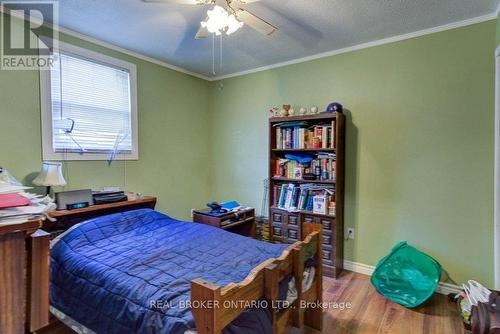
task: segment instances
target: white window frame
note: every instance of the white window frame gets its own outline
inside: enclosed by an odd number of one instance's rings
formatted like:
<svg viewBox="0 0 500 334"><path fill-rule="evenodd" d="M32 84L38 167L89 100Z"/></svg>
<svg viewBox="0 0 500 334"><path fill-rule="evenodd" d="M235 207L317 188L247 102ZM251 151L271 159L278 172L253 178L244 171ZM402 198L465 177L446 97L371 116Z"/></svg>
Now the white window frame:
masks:
<svg viewBox="0 0 500 334"><path fill-rule="evenodd" d="M60 51L64 53L74 54L75 56L106 65L127 70L129 72L130 84L130 93L132 144L132 149L130 153L119 153L113 158L116 160L139 160L138 141L138 126L137 103L137 80L136 65L132 63L128 62L66 43L59 42L58 49L53 51ZM44 161L59 160L64 160L68 161L75 160L109 160L109 153L85 153L81 154L72 152L55 152L53 146L51 89L50 70L40 70L40 86L41 120L42 152L42 157ZM43 42L43 36L39 37Z"/></svg>

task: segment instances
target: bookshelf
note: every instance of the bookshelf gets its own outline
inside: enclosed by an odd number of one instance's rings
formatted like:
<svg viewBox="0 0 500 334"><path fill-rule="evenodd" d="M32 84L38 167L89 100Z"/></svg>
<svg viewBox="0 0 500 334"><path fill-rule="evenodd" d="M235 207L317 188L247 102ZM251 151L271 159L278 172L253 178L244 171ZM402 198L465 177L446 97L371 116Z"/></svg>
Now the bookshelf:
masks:
<svg viewBox="0 0 500 334"><path fill-rule="evenodd" d="M322 225L322 241L323 275L337 277L343 269L344 182L345 146L345 116L338 112L313 115L286 117L274 117L269 119L269 222L271 241L278 243L293 243L302 238L302 222L310 222ZM325 210L321 213L313 212L313 204L319 202ZM335 210L330 209L334 202Z"/></svg>

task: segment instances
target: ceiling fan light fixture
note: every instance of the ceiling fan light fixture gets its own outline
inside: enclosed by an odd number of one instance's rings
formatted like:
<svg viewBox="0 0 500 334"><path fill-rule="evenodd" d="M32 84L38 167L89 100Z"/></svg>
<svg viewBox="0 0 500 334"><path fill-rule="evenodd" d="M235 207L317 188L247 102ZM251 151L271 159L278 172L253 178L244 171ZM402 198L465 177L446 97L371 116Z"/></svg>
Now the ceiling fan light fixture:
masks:
<svg viewBox="0 0 500 334"><path fill-rule="evenodd" d="M244 25L244 23L237 20L235 16L232 14L230 15L229 16L227 22L227 27L226 34L229 35L236 31Z"/></svg>
<svg viewBox="0 0 500 334"><path fill-rule="evenodd" d="M229 14L222 6L215 5L213 9L207 11L208 20L202 21L201 24L202 27L207 29L211 33L215 33L216 35L220 35L224 32L228 35L233 33L243 26L243 22L239 22L233 14Z"/></svg>

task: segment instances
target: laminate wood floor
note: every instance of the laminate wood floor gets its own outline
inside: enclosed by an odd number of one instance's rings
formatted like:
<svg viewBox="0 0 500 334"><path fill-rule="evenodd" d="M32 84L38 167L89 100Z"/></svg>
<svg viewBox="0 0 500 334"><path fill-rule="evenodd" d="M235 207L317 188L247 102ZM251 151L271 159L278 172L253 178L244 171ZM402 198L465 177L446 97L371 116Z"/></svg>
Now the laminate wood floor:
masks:
<svg viewBox="0 0 500 334"><path fill-rule="evenodd" d="M332 308L325 310L324 317L323 333L331 334L372 333L417 334L421 333L426 334L434 333L439 334L456 333L460 334L464 333L461 322L456 313L455 305L444 295L436 294L423 306L415 309L407 309L386 299L377 293L371 285L368 276L350 272L344 272L339 279L335 280L327 278L324 279L324 301L337 303L337 308ZM74 334L74 332L60 322L56 321L37 333L42 334ZM288 334L297 334L301 333L316 334L320 332L310 329L293 330Z"/></svg>
<svg viewBox="0 0 500 334"><path fill-rule="evenodd" d="M323 287L324 293L324 301L333 301L339 303L350 303L351 307L343 310L339 308L326 310L323 319L323 333L334 334L347 334L356 333L369 334L373 333L416 334L428 334L432 333L441 334L454 333L464 334L462 323L457 314L456 305L448 300L447 296L436 294L422 306L414 309L409 309L388 300L377 293L371 284L368 276L350 272L344 272L338 280L325 278ZM300 333L315 334L320 332L308 329L302 331L296 330L292 331L293 334Z"/></svg>

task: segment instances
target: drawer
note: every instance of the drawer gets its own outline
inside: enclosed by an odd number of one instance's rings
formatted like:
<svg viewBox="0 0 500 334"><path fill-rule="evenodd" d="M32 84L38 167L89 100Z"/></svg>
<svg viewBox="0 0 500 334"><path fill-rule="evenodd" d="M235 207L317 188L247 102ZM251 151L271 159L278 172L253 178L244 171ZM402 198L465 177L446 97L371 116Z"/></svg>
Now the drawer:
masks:
<svg viewBox="0 0 500 334"><path fill-rule="evenodd" d="M331 235L322 235L322 243L323 245L327 245L331 246L332 242L332 238Z"/></svg>
<svg viewBox="0 0 500 334"><path fill-rule="evenodd" d="M303 220L304 222L311 223L317 223L317 218L313 216L308 215L304 215Z"/></svg>
<svg viewBox="0 0 500 334"><path fill-rule="evenodd" d="M333 256L333 251L329 249L323 249L322 252L322 259L324 264L333 265L334 261Z"/></svg>
<svg viewBox="0 0 500 334"><path fill-rule="evenodd" d="M298 226L299 224L299 220L298 215L294 215L290 214L287 218L288 218L287 221L288 225Z"/></svg>
<svg viewBox="0 0 500 334"><path fill-rule="evenodd" d="M299 231L294 229L288 229L287 232L287 237L288 239L292 239L296 241L299 240L300 236Z"/></svg>
<svg viewBox="0 0 500 334"><path fill-rule="evenodd" d="M320 223L325 231L332 231L334 228L335 223L335 219L320 218Z"/></svg>
<svg viewBox="0 0 500 334"><path fill-rule="evenodd" d="M281 239L282 235L282 228L279 226L273 226L273 236L280 237Z"/></svg>
<svg viewBox="0 0 500 334"><path fill-rule="evenodd" d="M281 223L283 220L283 214L275 212L273 212L272 217L272 221L277 223Z"/></svg>

